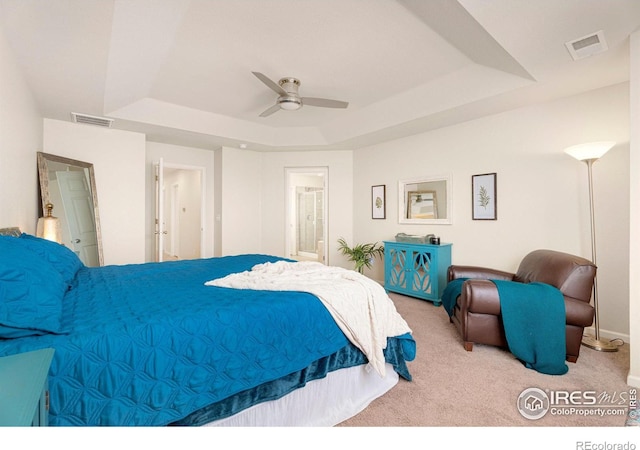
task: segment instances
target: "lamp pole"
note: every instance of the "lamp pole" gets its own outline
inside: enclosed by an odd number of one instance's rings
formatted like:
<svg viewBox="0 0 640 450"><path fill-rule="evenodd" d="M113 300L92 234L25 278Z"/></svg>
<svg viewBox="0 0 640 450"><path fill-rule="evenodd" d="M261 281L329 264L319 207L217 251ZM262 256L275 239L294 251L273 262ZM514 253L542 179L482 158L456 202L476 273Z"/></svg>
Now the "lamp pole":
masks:
<svg viewBox="0 0 640 450"><path fill-rule="evenodd" d="M593 283L593 299L595 315L594 322L595 336L588 335L584 335L581 344L598 351L613 352L618 350L617 346L608 341L604 341L600 340L599 331L599 314L598 301L597 274ZM588 171L590 214L591 242L592 252L592 261L597 267L596 256L595 214L594 212L593 183L592 169L593 163L599 158L591 158L584 160L587 165Z"/></svg>

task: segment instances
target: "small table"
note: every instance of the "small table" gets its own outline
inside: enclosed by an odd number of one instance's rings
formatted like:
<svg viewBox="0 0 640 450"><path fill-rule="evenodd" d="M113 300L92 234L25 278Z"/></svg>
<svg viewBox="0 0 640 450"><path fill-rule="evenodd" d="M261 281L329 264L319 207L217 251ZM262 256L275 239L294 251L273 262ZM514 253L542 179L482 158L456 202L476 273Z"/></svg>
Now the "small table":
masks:
<svg viewBox="0 0 640 450"><path fill-rule="evenodd" d="M48 386L47 377L55 349L48 348L9 356L0 357L0 426L48 426Z"/></svg>

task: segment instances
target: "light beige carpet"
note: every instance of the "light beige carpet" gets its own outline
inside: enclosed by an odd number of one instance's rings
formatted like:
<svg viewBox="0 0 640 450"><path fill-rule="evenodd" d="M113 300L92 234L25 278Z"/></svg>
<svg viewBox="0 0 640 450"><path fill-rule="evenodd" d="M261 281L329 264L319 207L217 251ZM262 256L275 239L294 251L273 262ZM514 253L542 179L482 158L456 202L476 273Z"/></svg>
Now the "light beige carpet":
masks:
<svg viewBox="0 0 640 450"><path fill-rule="evenodd" d="M568 363L569 369L567 374L559 376L546 375L527 368L507 351L491 346L475 345L472 352L465 352L459 335L442 307L434 307L432 303L396 294L390 294L398 310L409 324L417 344L417 357L408 365L414 380L409 382L402 379L390 392L375 401L361 413L339 425L343 427L365 426L378 427L401 426L428 427L451 427L456 426L479 427L541 426L550 427L623 427L627 415L612 415L611 410L618 406L627 407L630 387L626 383L629 366L629 344L622 345L618 352L606 353L582 347L577 363ZM567 411L563 415L554 415L549 412L541 419L531 420L522 416L517 407L518 396L525 390L534 386L548 393L593 391L599 400L604 396L610 397L604 403L604 416Z"/></svg>

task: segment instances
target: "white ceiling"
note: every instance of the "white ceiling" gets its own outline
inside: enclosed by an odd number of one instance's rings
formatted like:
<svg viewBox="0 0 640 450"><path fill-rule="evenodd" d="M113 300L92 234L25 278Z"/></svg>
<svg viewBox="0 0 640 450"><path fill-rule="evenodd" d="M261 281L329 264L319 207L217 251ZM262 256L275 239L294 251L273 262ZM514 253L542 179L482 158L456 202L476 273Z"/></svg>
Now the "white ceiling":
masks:
<svg viewBox="0 0 640 450"><path fill-rule="evenodd" d="M640 0L39 0L0 0L0 23L45 117L71 121L71 112L114 118L114 128L145 132L150 140L207 148L245 144L257 150L336 148L354 148L451 124L535 102L539 102L629 80L629 34L640 28ZM347 110L306 106L297 111L279 111L263 119L259 114L274 104L277 96L251 73L261 72L276 82L283 76L301 80L300 95L310 97L323 97L350 102ZM574 62L564 44L602 30L609 50Z"/></svg>

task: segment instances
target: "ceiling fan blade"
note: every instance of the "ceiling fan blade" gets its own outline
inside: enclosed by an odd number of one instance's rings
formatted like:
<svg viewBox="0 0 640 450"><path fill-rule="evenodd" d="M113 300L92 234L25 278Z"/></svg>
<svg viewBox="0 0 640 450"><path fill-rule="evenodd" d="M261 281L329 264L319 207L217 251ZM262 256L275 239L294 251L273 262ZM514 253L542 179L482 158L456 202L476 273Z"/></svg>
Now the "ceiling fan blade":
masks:
<svg viewBox="0 0 640 450"><path fill-rule="evenodd" d="M280 109L280 105L279 104L275 104L260 114L260 117L266 117L274 113Z"/></svg>
<svg viewBox="0 0 640 450"><path fill-rule="evenodd" d="M251 72L259 79L268 87L280 95L287 95L287 93L280 85L273 81L263 74L259 72Z"/></svg>
<svg viewBox="0 0 640 450"><path fill-rule="evenodd" d="M304 105L315 106L319 107L338 108L347 108L349 103L347 102L334 100L323 98L304 97L301 99Z"/></svg>

